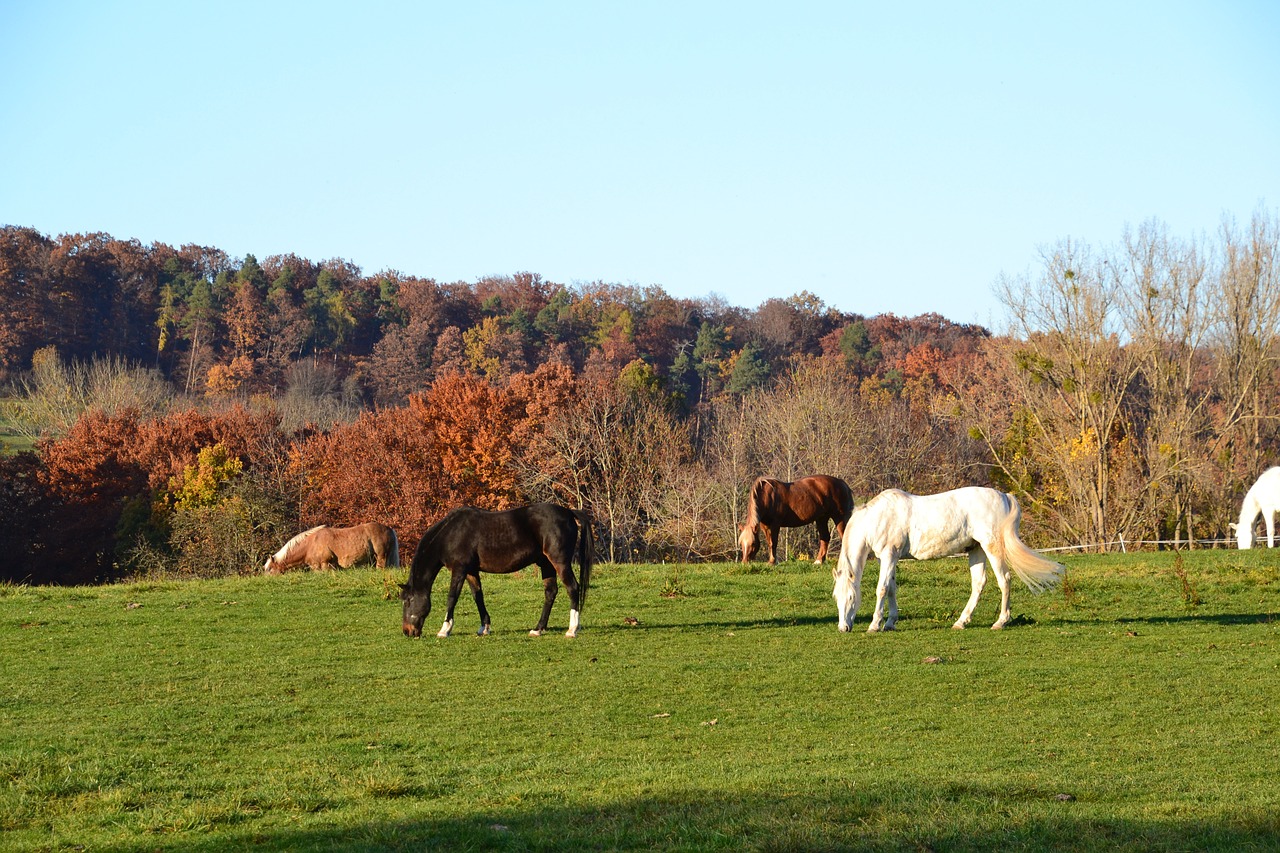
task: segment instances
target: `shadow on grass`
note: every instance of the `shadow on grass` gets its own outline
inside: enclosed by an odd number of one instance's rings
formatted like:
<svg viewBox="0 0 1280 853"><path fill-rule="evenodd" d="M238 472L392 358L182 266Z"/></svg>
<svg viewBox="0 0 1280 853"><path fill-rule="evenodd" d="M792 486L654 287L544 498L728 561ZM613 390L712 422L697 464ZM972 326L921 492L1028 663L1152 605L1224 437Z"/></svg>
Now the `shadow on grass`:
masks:
<svg viewBox="0 0 1280 853"><path fill-rule="evenodd" d="M834 612L831 616L796 616L755 619L684 621L656 621L647 619L638 625L623 628L623 630L666 629L721 629L738 630L779 628L830 624L834 630L836 623ZM615 626L604 626L612 629Z"/></svg>
<svg viewBox="0 0 1280 853"><path fill-rule="evenodd" d="M1280 613L1230 614L1190 614L1176 616L1120 617L1113 620L1118 623L1179 624L1205 623L1227 626L1245 625L1271 623L1280 620Z"/></svg>
<svg viewBox="0 0 1280 853"><path fill-rule="evenodd" d="M1242 811L1211 821L1193 818L1123 819L1097 815L1104 807L1047 790L1001 789L953 783L930 787L884 782L871 789L838 784L801 794L751 792L738 797L690 792L682 796L642 798L592 808L531 802L520 808L498 807L481 816L412 819L360 825L254 831L240 826L228 832L170 839L150 837L110 848L121 851L163 850L218 851L227 849L359 851L442 850L744 850L769 851L872 850L1280 850L1280 816Z"/></svg>

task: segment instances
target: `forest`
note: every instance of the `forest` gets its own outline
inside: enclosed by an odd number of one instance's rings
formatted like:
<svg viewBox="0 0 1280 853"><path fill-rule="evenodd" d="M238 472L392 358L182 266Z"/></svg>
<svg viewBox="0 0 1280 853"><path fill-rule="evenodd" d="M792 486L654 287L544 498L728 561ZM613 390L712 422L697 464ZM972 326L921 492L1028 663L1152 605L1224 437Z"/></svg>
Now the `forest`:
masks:
<svg viewBox="0 0 1280 853"><path fill-rule="evenodd" d="M1126 231L1105 248L1066 240L1042 249L1038 267L994 283L1010 325L1000 333L933 314L907 318L842 312L803 289L748 310L716 297L677 299L658 286L551 282L532 272L450 283L387 271L368 276L350 262L285 256L233 258L213 247L143 244L101 233L49 236L19 225L0 227L0 418L9 452L0 456L0 575L13 582L78 584L141 576L209 576L253 572L286 539L307 526L382 521L397 530L405 554L428 525L460 503L495 509L546 499L592 510L604 560L719 560L731 555L751 479L826 473L846 478L859 502L890 486L924 494L965 485L992 485L1014 493L1024 507L1023 533L1032 545L1193 547L1224 538L1249 484L1277 458L1280 219L1262 207L1244 224L1226 217L1216 234L1182 238L1155 220ZM796 531L786 542L791 556L812 553L812 534Z"/></svg>

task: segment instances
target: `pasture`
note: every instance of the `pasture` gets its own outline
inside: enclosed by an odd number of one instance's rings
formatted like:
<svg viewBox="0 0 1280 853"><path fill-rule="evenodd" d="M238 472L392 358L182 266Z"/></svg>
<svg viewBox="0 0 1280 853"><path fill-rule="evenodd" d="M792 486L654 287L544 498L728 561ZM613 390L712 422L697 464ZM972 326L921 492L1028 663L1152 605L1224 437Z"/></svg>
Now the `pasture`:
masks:
<svg viewBox="0 0 1280 853"><path fill-rule="evenodd" d="M580 635L567 640L568 601L562 591L547 636L528 637L543 600L536 570L483 579L495 633L477 638L475 605L464 595L451 639L435 639L446 586L438 583L427 639L402 636L397 586L408 571L366 570L192 582L153 582L75 589L0 587L0 846L12 850L548 850L552 849L695 850L1280 849L1280 552L1224 551L1067 557L1067 585L1037 597L1015 585L1010 627L992 632L999 597L990 583L967 631L949 629L968 597L968 569L963 558L901 564L898 631L868 636L866 598L850 635L837 632L830 564L597 565ZM864 582L873 601L874 561Z"/></svg>

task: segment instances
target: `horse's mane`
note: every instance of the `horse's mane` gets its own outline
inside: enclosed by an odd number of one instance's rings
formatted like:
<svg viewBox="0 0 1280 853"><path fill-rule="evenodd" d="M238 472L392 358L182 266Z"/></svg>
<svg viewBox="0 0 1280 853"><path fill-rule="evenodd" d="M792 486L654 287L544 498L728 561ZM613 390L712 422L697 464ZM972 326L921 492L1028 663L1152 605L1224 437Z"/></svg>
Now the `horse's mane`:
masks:
<svg viewBox="0 0 1280 853"><path fill-rule="evenodd" d="M474 507L466 506L454 508L442 518L430 526L422 535L421 541L429 541L439 534L443 527L458 515L464 512L475 509Z"/></svg>
<svg viewBox="0 0 1280 853"><path fill-rule="evenodd" d="M414 569L418 564L418 557L421 553L424 545L429 545L444 529L448 524L461 514L471 511L475 511L476 507L462 506L454 509L429 527L420 538L419 543L415 551L415 556L410 568L409 584L415 584Z"/></svg>
<svg viewBox="0 0 1280 853"><path fill-rule="evenodd" d="M274 559L278 561L283 561L306 539L317 531L323 528L325 525L318 525L297 534L285 543L274 555Z"/></svg>

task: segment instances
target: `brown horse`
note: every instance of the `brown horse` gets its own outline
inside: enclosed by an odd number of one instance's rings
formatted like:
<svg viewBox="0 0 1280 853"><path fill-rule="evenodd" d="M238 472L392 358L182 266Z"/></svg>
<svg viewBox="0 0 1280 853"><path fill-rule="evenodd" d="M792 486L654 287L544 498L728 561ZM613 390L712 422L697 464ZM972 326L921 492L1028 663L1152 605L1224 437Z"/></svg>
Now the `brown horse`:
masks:
<svg viewBox="0 0 1280 853"><path fill-rule="evenodd" d="M769 564L776 564L776 545L779 527L800 527L816 522L820 543L815 564L821 564L827 553L830 539L829 522L834 522L838 533L843 537L845 526L855 506L849 486L841 479L824 475L814 475L789 483L764 477L756 478L750 491L746 523L740 526L739 545L741 549L741 561L746 564L758 549L758 532L763 527L769 548Z"/></svg>
<svg viewBox="0 0 1280 853"><path fill-rule="evenodd" d="M590 514L584 510L572 510L555 504L541 503L494 513L472 507L458 507L424 533L412 560L408 583L401 586L403 634L410 637L421 637L423 624L431 609L431 589L440 570L447 568L451 575L445 622L436 636L444 638L452 632L455 607L464 582L469 584L479 612L482 636L491 632L490 616L484 604L480 572L506 574L534 564L540 569L544 588L544 603L540 618L530 635L537 636L545 631L558 588L557 576L567 589L571 607L567 637L575 637L589 584L595 554ZM571 565L576 552L581 578L575 578Z"/></svg>
<svg viewBox="0 0 1280 853"><path fill-rule="evenodd" d="M379 568L399 566L398 540L393 529L379 523L372 522L346 528L317 526L296 535L267 560L264 566L264 573L276 574L304 564L313 569L332 570L339 567L346 568L362 563L373 563Z"/></svg>

